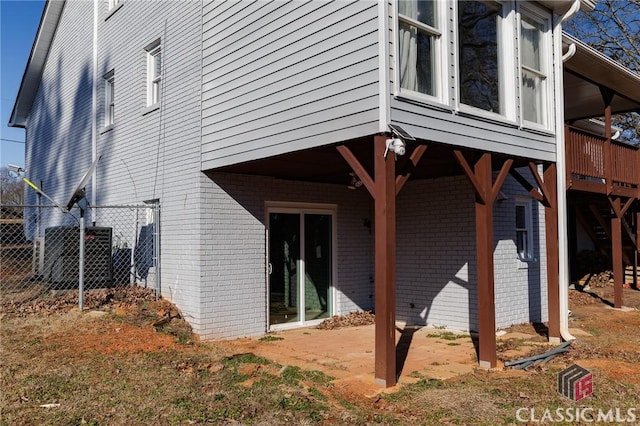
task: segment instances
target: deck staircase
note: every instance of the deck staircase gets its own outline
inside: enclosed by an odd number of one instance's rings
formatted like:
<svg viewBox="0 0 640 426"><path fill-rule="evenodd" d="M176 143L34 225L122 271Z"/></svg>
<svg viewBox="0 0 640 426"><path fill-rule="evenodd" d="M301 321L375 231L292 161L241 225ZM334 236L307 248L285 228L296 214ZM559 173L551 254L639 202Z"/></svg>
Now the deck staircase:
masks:
<svg viewBox="0 0 640 426"><path fill-rule="evenodd" d="M575 210L576 221L581 225L589 236L593 243L596 251L611 259L611 218L612 214L609 206L604 204L588 203L576 205ZM622 237L623 247L623 261L628 270L633 264L637 249L635 236L633 232L635 228L635 217L632 215L625 216L626 223L623 223Z"/></svg>

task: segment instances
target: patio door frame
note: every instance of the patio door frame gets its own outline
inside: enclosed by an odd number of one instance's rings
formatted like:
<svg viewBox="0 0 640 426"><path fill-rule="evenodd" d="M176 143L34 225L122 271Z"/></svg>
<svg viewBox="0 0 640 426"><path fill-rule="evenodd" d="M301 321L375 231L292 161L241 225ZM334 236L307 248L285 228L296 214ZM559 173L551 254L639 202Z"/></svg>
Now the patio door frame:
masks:
<svg viewBox="0 0 640 426"><path fill-rule="evenodd" d="M337 270L337 205L333 204L305 203L285 202L270 201L265 203L266 245L266 260L265 264L266 288L266 308L267 330L272 331L317 325L327 318L306 321L305 316L305 281L306 277L305 264L305 248L304 215L309 214L326 215L331 216L331 282L329 291L328 312L327 319L336 313L336 284ZM300 258L298 267L297 282L299 292L299 321L277 324L272 325L270 316L271 302L270 251L270 216L273 213L296 214L300 215Z"/></svg>

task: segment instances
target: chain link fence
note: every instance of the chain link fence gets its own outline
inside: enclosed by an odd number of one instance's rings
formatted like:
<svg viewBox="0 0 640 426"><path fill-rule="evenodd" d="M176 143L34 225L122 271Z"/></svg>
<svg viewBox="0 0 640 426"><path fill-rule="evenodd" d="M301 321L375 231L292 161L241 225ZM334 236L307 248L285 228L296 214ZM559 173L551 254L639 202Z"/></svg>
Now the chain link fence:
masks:
<svg viewBox="0 0 640 426"><path fill-rule="evenodd" d="M43 297L65 294L71 291L78 292L79 308L83 308L83 294L87 290L137 285L154 289L157 297L160 293L160 247L159 206L154 204L123 206L95 206L64 212L56 207L37 205L0 205L0 301L14 303L24 303Z"/></svg>

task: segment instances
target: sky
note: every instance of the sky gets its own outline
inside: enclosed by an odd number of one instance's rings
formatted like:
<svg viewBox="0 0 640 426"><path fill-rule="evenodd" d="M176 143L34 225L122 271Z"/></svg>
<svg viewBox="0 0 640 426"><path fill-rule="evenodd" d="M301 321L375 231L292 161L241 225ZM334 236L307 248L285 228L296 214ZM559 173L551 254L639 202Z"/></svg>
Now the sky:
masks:
<svg viewBox="0 0 640 426"><path fill-rule="evenodd" d="M0 96L1 100L0 117L0 166L13 164L24 167L24 129L12 128L7 126L22 77L35 38L45 1L23 0L0 0Z"/></svg>

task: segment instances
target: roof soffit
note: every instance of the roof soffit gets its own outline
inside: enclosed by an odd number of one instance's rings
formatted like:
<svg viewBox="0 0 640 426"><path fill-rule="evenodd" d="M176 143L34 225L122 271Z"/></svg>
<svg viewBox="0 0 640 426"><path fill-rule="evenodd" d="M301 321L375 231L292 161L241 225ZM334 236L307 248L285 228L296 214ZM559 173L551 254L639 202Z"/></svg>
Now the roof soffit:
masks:
<svg viewBox="0 0 640 426"><path fill-rule="evenodd" d="M20 86L13 108L8 125L12 127L25 127L32 106L39 87L41 78L49 52L60 18L66 0L57 0L55 1L47 0L43 12L33 45L25 69Z"/></svg>

